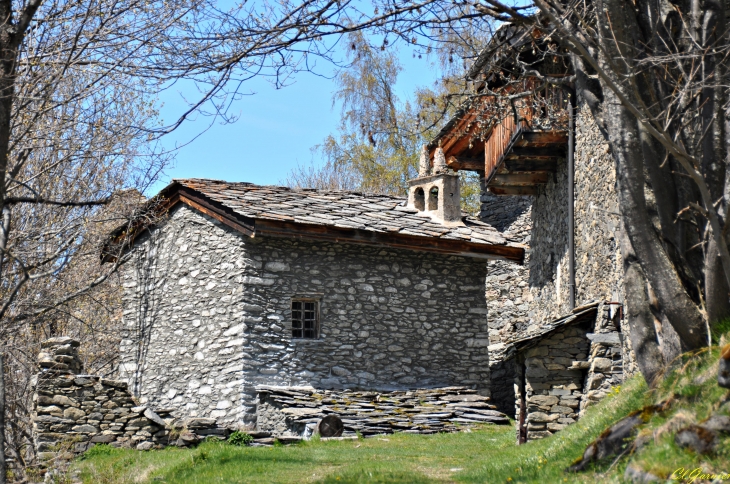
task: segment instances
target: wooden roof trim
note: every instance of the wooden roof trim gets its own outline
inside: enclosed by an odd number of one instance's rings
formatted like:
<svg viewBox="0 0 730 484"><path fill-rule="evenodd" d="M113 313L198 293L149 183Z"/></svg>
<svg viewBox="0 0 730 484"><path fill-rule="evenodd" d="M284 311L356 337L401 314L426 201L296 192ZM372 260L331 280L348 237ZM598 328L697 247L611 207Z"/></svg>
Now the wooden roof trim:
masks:
<svg viewBox="0 0 730 484"><path fill-rule="evenodd" d="M201 195L197 192L187 187L180 187L179 192L181 202L193 208L244 234L250 237L254 236L256 228L254 219L242 216L231 209L220 203L211 200Z"/></svg>
<svg viewBox="0 0 730 484"><path fill-rule="evenodd" d="M474 128L465 129L469 124L473 123L478 119L474 109L470 109L452 128L449 132L444 134L442 138L443 141L441 147L444 151L445 154L451 154L452 150L464 137L468 137L470 135ZM430 158L433 159L435 151L435 149L430 152ZM456 134L462 131L466 131L465 135L459 136Z"/></svg>
<svg viewBox="0 0 730 484"><path fill-rule="evenodd" d="M432 238L392 232L375 232L365 230L281 221L275 221L256 219L256 235L320 240L349 243L392 248L402 248L411 250L485 259L510 260L522 264L524 260L524 248L476 243L452 239Z"/></svg>
<svg viewBox="0 0 730 484"><path fill-rule="evenodd" d="M154 210L158 217L162 217L178 204L182 203L217 220L225 225L246 235L253 236L254 232L253 220L236 214L233 210L199 195L194 191L175 182L167 187L147 204L160 203ZM148 223L138 222L133 224L128 231L128 240L124 241L124 247L120 250L125 253L146 230L155 225L155 222ZM102 247L102 262L110 262L116 259L116 255L112 254L109 248L109 241ZM125 235L125 227L121 227L112 232L109 239L114 242L119 243Z"/></svg>

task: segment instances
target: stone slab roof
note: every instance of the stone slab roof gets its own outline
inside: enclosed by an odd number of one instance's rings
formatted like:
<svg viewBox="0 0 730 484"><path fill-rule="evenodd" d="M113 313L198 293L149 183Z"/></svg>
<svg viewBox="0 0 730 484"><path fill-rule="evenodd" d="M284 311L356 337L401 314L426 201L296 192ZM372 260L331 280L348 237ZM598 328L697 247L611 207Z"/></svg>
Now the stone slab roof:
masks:
<svg viewBox="0 0 730 484"><path fill-rule="evenodd" d="M596 319L599 302L594 301L574 309L572 313L552 321L541 328L539 332L514 341L505 348L505 360L515 356L519 353L535 346L543 339L551 335L555 332L575 324L585 323Z"/></svg>
<svg viewBox="0 0 730 484"><path fill-rule="evenodd" d="M446 226L407 206L405 198L343 191L325 191L272 186L261 186L249 183L202 179L176 179L156 196L155 201L168 200L167 209L179 202L185 203L251 236L262 235L321 239L405 248L481 258L506 259L522 263L526 247L513 238L506 237L490 225L468 216L463 217L463 226Z"/></svg>

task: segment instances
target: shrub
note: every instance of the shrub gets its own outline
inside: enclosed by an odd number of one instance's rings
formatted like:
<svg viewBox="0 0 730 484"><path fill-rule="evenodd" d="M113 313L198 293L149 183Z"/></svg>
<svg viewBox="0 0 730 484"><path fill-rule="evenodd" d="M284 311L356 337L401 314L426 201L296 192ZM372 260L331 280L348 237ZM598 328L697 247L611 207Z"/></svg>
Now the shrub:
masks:
<svg viewBox="0 0 730 484"><path fill-rule="evenodd" d="M247 433L239 431L235 431L228 438L227 442L232 445L241 446L250 445L254 440L253 436Z"/></svg>

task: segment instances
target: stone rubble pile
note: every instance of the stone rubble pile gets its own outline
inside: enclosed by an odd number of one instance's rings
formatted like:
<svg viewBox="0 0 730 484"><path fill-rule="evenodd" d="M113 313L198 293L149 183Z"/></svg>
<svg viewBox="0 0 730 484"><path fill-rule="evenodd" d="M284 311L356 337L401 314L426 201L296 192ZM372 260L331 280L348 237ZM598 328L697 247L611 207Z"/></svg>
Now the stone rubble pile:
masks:
<svg viewBox="0 0 730 484"><path fill-rule="evenodd" d="M451 387L423 390L381 392L346 390L317 391L310 387L291 387L257 386L256 390L259 396L258 429L276 435L297 434L306 436L315 429L319 420L325 416L334 414L341 418L345 429L344 436L353 435L358 432L364 436L397 432L428 434L440 432L455 432L476 424L509 424L508 416L496 410L488 397L479 395L477 391L463 387Z"/></svg>

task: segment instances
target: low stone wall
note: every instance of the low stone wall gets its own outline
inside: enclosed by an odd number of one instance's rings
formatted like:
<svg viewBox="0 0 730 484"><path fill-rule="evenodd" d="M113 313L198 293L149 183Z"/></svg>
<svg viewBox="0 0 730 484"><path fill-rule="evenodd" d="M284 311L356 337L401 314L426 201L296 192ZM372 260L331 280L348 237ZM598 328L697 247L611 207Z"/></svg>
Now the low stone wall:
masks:
<svg viewBox="0 0 730 484"><path fill-rule="evenodd" d="M84 375L62 375L40 374L35 383L36 408L33 417L36 449L41 460L56 457L59 452L82 453L95 443L107 443L115 446L134 447L142 451L167 444L168 434L165 430L165 423L158 414L150 418L145 413L153 413L145 407L138 407L128 393L125 382L106 380L96 376Z"/></svg>
<svg viewBox="0 0 730 484"><path fill-rule="evenodd" d="M527 440L537 439L549 436L577 420L582 397L585 372L583 366L588 360L589 342L586 336L587 330L579 326L570 326L555 332L539 342L537 346L524 351L524 383L520 373L517 379L518 389L525 392L526 414ZM519 417L522 396L519 390L516 395L517 399L517 414Z"/></svg>
<svg viewBox="0 0 730 484"><path fill-rule="evenodd" d="M257 419L259 432L280 436L308 436L313 433L321 419L328 415L338 415L344 424L344 435L355 435L357 431L364 436L397 432L425 434L459 431L476 424L510 424L507 416L496 410L489 398L479 395L477 391L463 387L453 387L423 390L382 392L345 390L341 391L319 391L309 387L284 387L260 386L257 389L258 399Z"/></svg>
<svg viewBox="0 0 730 484"><path fill-rule="evenodd" d="M210 435L226 438L228 430L217 427L214 419L192 419L182 422L169 418L169 410L153 410L137 403L127 388L127 382L105 379L98 376L78 374L82 369L77 352L79 343L70 338L60 337L50 339L43 343L39 359L40 372L33 379L33 438L39 460L46 463L55 459L69 459L99 443L144 450L172 445L184 446L196 443Z"/></svg>

